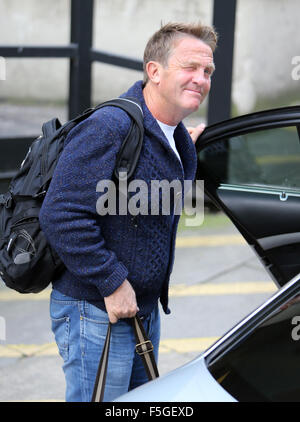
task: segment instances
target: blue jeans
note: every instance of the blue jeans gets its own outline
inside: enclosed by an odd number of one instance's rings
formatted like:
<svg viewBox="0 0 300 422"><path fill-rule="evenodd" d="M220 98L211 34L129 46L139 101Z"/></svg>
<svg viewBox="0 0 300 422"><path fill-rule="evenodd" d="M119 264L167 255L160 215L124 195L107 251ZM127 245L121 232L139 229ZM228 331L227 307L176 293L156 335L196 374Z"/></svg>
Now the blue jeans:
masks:
<svg viewBox="0 0 300 422"><path fill-rule="evenodd" d="M50 304L50 314L52 322L52 328L60 354L63 359L63 366L66 382L66 401L86 402L91 401L95 379L106 336L109 319L107 313L84 300L78 300L64 295L56 290L52 290ZM104 397L103 401L110 401L132 389L147 382L148 378L143 365L141 357L135 351L135 338L133 326L122 319L112 325L111 338L107 374ZM152 313L142 321L150 340L153 344L156 361L157 361L160 335L160 317L157 305Z"/></svg>

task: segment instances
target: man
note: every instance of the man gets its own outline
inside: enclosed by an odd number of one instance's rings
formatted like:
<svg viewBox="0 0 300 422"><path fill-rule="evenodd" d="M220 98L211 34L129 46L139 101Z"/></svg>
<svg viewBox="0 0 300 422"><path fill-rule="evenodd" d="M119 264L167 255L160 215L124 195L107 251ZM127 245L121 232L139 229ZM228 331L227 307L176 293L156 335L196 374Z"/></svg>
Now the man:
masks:
<svg viewBox="0 0 300 422"><path fill-rule="evenodd" d="M140 358L135 352L134 330L128 320L138 313L153 344L157 360L160 332L160 325L158 305L159 299L165 313L170 313L168 306L168 286L174 258L175 239L179 216L172 210L169 215L100 215L96 211L96 203L100 195L96 188L99 180L111 180L117 154L130 126L130 119L124 111L114 107L104 107L74 128L68 137L40 214L41 225L49 241L64 262L66 269L53 283L50 310L55 338L64 361L63 367L66 379L66 401L90 401L98 365L109 321L113 324L104 400L109 401L148 380ZM184 180L194 180L196 168L196 155L193 143L203 130L202 124L187 131L181 121L200 106L210 90L211 76L214 69L213 56L217 38L213 28L200 25L170 23L164 26L152 36L146 47L144 55L144 82L138 81L124 95L135 98L141 103L144 115L145 140L133 179L145 181L149 187L152 180L178 180L183 184Z"/></svg>

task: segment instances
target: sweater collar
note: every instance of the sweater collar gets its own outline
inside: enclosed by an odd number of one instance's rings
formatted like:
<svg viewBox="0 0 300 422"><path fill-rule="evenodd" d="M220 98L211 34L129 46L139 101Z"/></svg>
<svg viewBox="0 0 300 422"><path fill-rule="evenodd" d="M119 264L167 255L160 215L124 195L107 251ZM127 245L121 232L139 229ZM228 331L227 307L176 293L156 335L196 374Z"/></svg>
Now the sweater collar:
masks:
<svg viewBox="0 0 300 422"><path fill-rule="evenodd" d="M184 178L187 180L194 180L196 169L197 164L196 160L195 147L190 136L182 122L180 122L174 132L174 138L182 161L184 172ZM158 124L146 105L143 93L143 81L138 81L124 94L120 97L128 96L126 97L136 98L140 103L142 107L144 115L144 123L145 133L149 133L159 140L159 141L170 154L173 153L172 149L169 143Z"/></svg>

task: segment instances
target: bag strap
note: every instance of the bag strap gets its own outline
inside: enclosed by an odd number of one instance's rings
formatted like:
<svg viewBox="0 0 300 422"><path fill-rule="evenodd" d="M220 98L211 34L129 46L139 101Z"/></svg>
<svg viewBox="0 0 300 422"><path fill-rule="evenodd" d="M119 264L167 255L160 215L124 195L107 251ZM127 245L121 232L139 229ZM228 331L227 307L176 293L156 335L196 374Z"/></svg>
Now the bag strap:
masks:
<svg viewBox="0 0 300 422"><path fill-rule="evenodd" d="M137 353L141 356L149 381L159 377L159 374L155 360L153 352L153 347L152 343L148 338L144 329L142 322L137 315L132 319L136 338L136 344L135 348ZM111 323L109 323L105 342L101 358L99 364L93 391L92 402L102 402L103 400L105 385L108 361L109 350L111 333Z"/></svg>
<svg viewBox="0 0 300 422"><path fill-rule="evenodd" d="M124 140L118 153L114 170L114 176L116 180L120 180L122 176L128 180L132 177L138 161L142 147L144 132L144 127L143 123L144 119L142 108L137 99L129 97L121 97L123 98L118 98L107 101L97 106L95 110L108 106L114 106L120 108L126 112L132 119L130 128L125 139Z"/></svg>
<svg viewBox="0 0 300 422"><path fill-rule="evenodd" d="M110 344L111 328L111 323L109 322L106 338L101 358L99 364L93 391L92 402L102 402L103 400L107 369L108 361L109 348Z"/></svg>
<svg viewBox="0 0 300 422"><path fill-rule="evenodd" d="M135 170L140 154L142 147L144 135L144 119L142 107L140 103L136 98L126 97L120 97L104 102L93 108L89 108L79 115L68 122L61 126L58 119L53 119L42 126L44 135L62 136L67 134L79 123L87 118L98 109L108 106L112 106L120 108L128 114L131 119L131 126L125 138L117 155L113 176L118 182L120 179L120 173L122 174L126 173L125 179L129 180L132 176ZM45 177L43 183L45 187L47 183L51 178L53 170L51 168Z"/></svg>
<svg viewBox="0 0 300 422"><path fill-rule="evenodd" d="M90 108L86 110L80 115L71 120L63 131L66 130L68 131L79 123L84 120L97 110L98 110L104 107L111 106L120 108L128 114L131 119L131 125L126 137L123 142L117 156L115 169L114 170L114 175L118 181L119 179L119 172L127 172L127 179L130 179L135 169L140 153L142 147L144 132L144 117L142 107L140 103L136 98L130 97L121 97L109 100L102 103L93 108Z"/></svg>
<svg viewBox="0 0 300 422"><path fill-rule="evenodd" d="M145 369L148 376L149 380L152 380L160 376L159 375L156 363L153 352L154 348L151 341L148 338L144 329L142 322L138 316L137 316L132 319L132 321L134 328L136 339L136 344L135 349L137 354L141 356Z"/></svg>

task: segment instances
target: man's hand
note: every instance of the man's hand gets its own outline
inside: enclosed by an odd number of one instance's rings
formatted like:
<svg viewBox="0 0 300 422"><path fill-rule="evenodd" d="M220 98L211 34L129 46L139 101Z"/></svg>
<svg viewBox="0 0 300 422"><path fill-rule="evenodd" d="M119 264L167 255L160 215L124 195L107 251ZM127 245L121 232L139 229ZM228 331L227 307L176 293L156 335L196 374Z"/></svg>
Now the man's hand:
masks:
<svg viewBox="0 0 300 422"><path fill-rule="evenodd" d="M125 318L129 318L134 317L139 310L136 300L136 296L134 291L131 285L127 279L110 295L104 298L106 309L111 323L117 323L118 319Z"/></svg>
<svg viewBox="0 0 300 422"><path fill-rule="evenodd" d="M199 136L201 135L205 128L205 124L203 123L202 123L195 127L187 127L187 129L191 137L194 144L195 144Z"/></svg>

